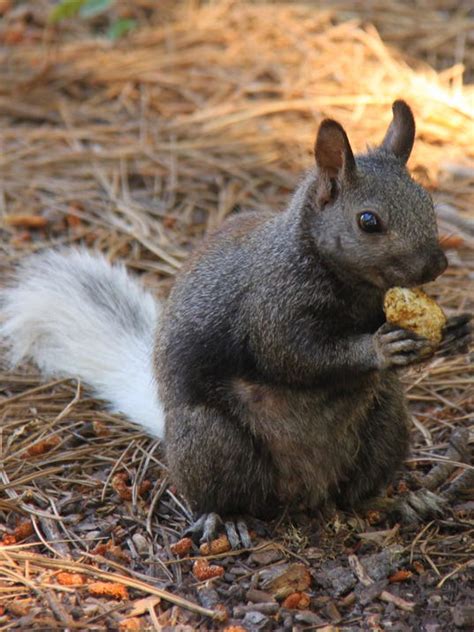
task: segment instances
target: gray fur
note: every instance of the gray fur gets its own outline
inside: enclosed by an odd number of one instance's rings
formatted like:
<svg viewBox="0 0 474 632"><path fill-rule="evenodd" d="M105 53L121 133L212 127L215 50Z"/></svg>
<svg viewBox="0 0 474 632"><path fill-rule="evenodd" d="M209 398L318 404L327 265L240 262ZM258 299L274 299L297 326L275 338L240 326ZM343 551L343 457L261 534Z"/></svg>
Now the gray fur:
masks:
<svg viewBox="0 0 474 632"><path fill-rule="evenodd" d="M229 220L203 244L180 273L158 323L159 305L120 267L109 265L103 258L80 251L59 252L29 259L19 270L13 284L1 291L0 337L7 345L12 363L31 357L46 374L79 376L119 410L160 436L164 428L171 476L197 512L226 516L243 513L267 516L285 505L313 510L330 500L349 507L375 494L393 476L406 454L408 443L408 412L396 369L426 357L428 341L386 324L382 308L384 291L394 285L413 286L435 278L447 265L439 247L431 196L411 179L405 167L414 139L414 119L406 103L394 103L394 119L380 148L355 158L343 128L333 120L322 122L315 147L316 165L300 183L285 212L278 214L243 214ZM361 232L359 214L368 211L378 213L384 231L373 234ZM466 340L468 316L449 323L445 337ZM209 531L216 517L199 522Z"/></svg>
<svg viewBox="0 0 474 632"><path fill-rule="evenodd" d="M440 249L432 203L429 194L411 179L404 165L412 144L409 107L394 106L395 120L384 142L384 147L354 159L345 131L333 121L322 122L316 145L316 168L301 182L286 211L278 215L245 214L231 219L204 244L177 280L164 311L157 340L156 365L160 394L165 408L167 453L172 476L198 512L271 514L284 504L314 509L330 499L349 507L374 494L391 479L406 454L408 443L408 416L405 398L395 368L419 360L428 345L413 334L387 327L381 307L385 290L394 285L412 286L433 278L443 271L447 263ZM359 212L375 210L386 225L382 234L364 234L356 223Z"/></svg>

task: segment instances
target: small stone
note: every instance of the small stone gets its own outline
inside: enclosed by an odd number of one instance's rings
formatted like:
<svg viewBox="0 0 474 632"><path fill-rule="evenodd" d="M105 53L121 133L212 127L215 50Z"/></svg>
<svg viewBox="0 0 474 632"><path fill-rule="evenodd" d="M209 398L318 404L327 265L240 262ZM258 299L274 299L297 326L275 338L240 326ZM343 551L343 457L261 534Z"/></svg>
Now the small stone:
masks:
<svg viewBox="0 0 474 632"><path fill-rule="evenodd" d="M334 602L330 601L325 607L324 610L324 614L335 623L337 623L342 620L342 616Z"/></svg>
<svg viewBox="0 0 474 632"><path fill-rule="evenodd" d="M249 562L254 563L260 566L266 566L271 564L282 559L283 556L280 550L276 546L269 545L268 548L254 552L249 556Z"/></svg>
<svg viewBox="0 0 474 632"><path fill-rule="evenodd" d="M235 606L233 609L233 617L238 618L246 617L244 616L250 612L258 612L265 615L273 615L277 613L279 609L279 604L276 602L272 602L268 603L252 604Z"/></svg>
<svg viewBox="0 0 474 632"><path fill-rule="evenodd" d="M296 622L306 624L312 626L318 626L324 624L324 620L317 614L308 610L295 613L294 618Z"/></svg>
<svg viewBox="0 0 474 632"><path fill-rule="evenodd" d="M140 555L144 555L148 553L149 547L148 541L147 540L143 535L139 533L135 533L132 537L132 540L137 550L137 551Z"/></svg>
<svg viewBox="0 0 474 632"><path fill-rule="evenodd" d="M244 626L247 626L249 630L254 631L262 630L269 625L269 621L268 617L256 611L246 613L243 622Z"/></svg>
<svg viewBox="0 0 474 632"><path fill-rule="evenodd" d="M269 603L275 601L274 597L268 592L252 588L247 591L246 595L246 599L251 602L256 603Z"/></svg>
<svg viewBox="0 0 474 632"><path fill-rule="evenodd" d="M317 583L326 588L330 588L336 598L350 591L355 586L357 582L351 570L342 566L326 565L314 575Z"/></svg>
<svg viewBox="0 0 474 632"><path fill-rule="evenodd" d="M198 588L197 592L199 601L204 608L210 609L214 609L217 604L221 601L217 592L212 588L207 586L203 586Z"/></svg>

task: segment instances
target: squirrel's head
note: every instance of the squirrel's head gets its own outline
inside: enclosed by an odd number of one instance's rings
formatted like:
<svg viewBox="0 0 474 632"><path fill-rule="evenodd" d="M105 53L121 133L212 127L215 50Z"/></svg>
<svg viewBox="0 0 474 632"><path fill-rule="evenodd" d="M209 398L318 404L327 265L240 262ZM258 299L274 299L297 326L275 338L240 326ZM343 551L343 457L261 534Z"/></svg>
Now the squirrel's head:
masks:
<svg viewBox="0 0 474 632"><path fill-rule="evenodd" d="M411 178L405 166L413 146L415 134L415 123L411 109L404 101L398 100L393 105L393 119L380 146L366 154L354 156L347 136L342 126L334 120L327 119L321 123L315 144L316 176L306 194L305 221L321 255L334 264L334 269L347 272L348 278L356 278L384 290L394 286L415 286L433 280L447 268L447 260L439 245L436 221L432 200L428 192Z"/></svg>

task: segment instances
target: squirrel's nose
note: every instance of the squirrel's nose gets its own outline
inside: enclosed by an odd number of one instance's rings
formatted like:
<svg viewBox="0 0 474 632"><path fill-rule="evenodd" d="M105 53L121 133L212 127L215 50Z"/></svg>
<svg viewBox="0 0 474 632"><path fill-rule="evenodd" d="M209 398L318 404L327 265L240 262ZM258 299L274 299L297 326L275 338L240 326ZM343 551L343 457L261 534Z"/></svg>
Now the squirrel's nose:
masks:
<svg viewBox="0 0 474 632"><path fill-rule="evenodd" d="M431 256L427 264L424 265L422 276L422 282L424 283L435 280L439 276L445 271L448 265L448 261L443 251L439 249L435 254Z"/></svg>

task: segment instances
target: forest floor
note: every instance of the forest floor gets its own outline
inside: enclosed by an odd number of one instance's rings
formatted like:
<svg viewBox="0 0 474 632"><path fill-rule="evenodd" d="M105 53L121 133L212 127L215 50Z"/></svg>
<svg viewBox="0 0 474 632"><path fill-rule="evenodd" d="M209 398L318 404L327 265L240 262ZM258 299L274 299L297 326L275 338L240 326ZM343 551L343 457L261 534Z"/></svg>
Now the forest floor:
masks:
<svg viewBox="0 0 474 632"><path fill-rule="evenodd" d="M416 178L429 188L435 200L442 242L450 262L447 272L427 289L449 315L474 309L473 209L474 197L474 90L473 17L469 2L450 1L294 2L105 2L103 13L52 23L50 0L26 1L0 0L0 282L25 255L59 245L85 244L125 263L159 297L165 297L181 264L206 232L240 209L282 209L302 170L310 165L317 124L328 115L343 123L356 151L380 141L391 118L391 103L400 96L412 104L417 120L417 142L408 166ZM185 500L169 482L162 447L119 416L110 414L77 380L41 381L34 367L0 367L0 630L152 630L156 629L301 630L419 630L430 632L474 627L472 579L474 510L472 481L449 500L443 514L417 524L391 523L383 513L351 514L329 511L316 518L283 515L276 522L255 525L252 550L230 551L222 538L206 552L180 538L192 518ZM412 413L412 450L404 472L386 493L401 498L424 484L439 493L474 469L470 460L474 411L474 373L467 354L435 358L402 374Z"/></svg>

